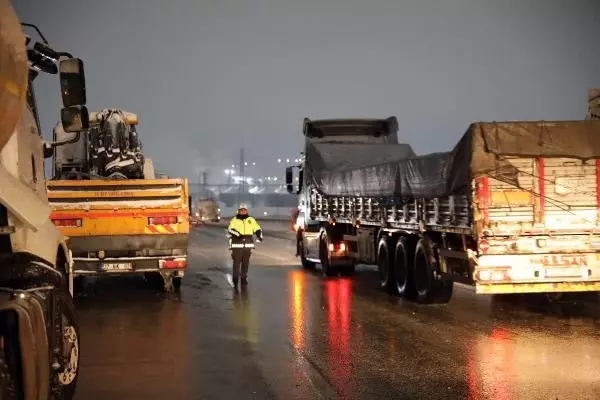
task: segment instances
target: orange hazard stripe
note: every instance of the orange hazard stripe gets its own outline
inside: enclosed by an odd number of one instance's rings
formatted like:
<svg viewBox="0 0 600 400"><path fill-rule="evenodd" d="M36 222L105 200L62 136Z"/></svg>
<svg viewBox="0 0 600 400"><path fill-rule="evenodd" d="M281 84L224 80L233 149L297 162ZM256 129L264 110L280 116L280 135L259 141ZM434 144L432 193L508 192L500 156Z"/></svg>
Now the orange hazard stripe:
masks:
<svg viewBox="0 0 600 400"><path fill-rule="evenodd" d="M177 233L177 231L174 227L174 225L169 224L167 225L147 225L145 229L146 234L147 233L154 234Z"/></svg>

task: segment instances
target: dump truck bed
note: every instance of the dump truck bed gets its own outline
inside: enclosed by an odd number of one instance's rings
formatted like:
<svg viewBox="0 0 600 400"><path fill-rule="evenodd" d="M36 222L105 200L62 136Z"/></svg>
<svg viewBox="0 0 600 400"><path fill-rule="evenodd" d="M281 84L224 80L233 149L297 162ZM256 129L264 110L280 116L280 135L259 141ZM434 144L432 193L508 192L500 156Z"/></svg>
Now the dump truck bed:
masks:
<svg viewBox="0 0 600 400"><path fill-rule="evenodd" d="M76 274L93 274L107 272L145 272L168 268L177 269L186 267L189 226L188 186L186 179L158 179L154 180L57 180L48 182L48 198L53 211L50 217L64 235L69 237L74 258Z"/></svg>

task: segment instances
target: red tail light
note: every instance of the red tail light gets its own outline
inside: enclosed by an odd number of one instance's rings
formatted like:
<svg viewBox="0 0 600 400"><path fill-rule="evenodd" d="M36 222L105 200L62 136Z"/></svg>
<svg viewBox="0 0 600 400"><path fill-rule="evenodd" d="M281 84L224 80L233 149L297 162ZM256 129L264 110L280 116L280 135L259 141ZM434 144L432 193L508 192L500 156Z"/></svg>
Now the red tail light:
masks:
<svg viewBox="0 0 600 400"><path fill-rule="evenodd" d="M81 227L82 225L82 220L80 219L53 219L52 222L58 227Z"/></svg>
<svg viewBox="0 0 600 400"><path fill-rule="evenodd" d="M185 259L176 259L172 260L159 260L159 268L164 269L183 268L187 267L187 260Z"/></svg>
<svg viewBox="0 0 600 400"><path fill-rule="evenodd" d="M342 253L346 251L346 246L344 242L342 242L336 245L332 244L330 244L328 246L328 250L331 252L342 252Z"/></svg>
<svg viewBox="0 0 600 400"><path fill-rule="evenodd" d="M478 244L479 250L481 253L486 254L490 247L490 245L488 241L484 239L480 239Z"/></svg>
<svg viewBox="0 0 600 400"><path fill-rule="evenodd" d="M175 216L162 216L158 217L149 217L148 220L148 224L151 225L161 225L176 224L177 222L177 217Z"/></svg>

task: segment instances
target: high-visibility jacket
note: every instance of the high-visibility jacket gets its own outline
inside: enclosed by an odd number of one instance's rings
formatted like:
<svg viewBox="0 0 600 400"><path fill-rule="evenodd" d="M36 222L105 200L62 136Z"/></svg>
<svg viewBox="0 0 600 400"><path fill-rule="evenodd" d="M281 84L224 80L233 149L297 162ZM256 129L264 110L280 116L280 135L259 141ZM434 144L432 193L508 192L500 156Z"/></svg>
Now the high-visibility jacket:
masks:
<svg viewBox="0 0 600 400"><path fill-rule="evenodd" d="M262 231L260 226L254 218L249 216L241 219L239 216L236 216L229 221L228 232L231 236L230 245L231 248L254 248L253 235L255 234L260 239L262 239Z"/></svg>

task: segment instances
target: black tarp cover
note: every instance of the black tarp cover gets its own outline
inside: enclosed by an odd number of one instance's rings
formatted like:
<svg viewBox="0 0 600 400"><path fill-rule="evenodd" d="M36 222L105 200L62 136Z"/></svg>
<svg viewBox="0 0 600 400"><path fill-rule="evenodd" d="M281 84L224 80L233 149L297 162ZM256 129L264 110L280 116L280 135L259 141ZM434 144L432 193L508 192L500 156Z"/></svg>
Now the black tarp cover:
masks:
<svg viewBox="0 0 600 400"><path fill-rule="evenodd" d="M391 196L407 198L428 198L469 193L472 179L481 176L490 176L508 180L516 179L516 169L504 158L513 156L528 158L532 157L589 159L600 158L600 121L529 121L523 122L473 123L452 151L415 156L411 148L400 145L352 145L328 143L307 143L307 181L322 193L331 195L368 196ZM335 151L333 146L339 146Z"/></svg>

